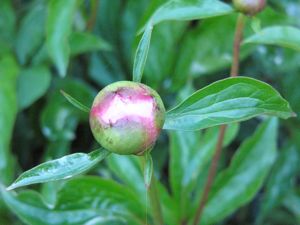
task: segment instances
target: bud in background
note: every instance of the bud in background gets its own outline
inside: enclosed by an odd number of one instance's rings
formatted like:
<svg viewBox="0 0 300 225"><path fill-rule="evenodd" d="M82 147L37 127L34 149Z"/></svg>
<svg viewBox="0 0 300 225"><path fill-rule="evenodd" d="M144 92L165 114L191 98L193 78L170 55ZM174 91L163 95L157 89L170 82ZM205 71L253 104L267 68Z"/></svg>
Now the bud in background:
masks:
<svg viewBox="0 0 300 225"><path fill-rule="evenodd" d="M233 0L233 4L236 9L240 12L250 16L254 16L255 15L264 9L266 4L266 0Z"/></svg>

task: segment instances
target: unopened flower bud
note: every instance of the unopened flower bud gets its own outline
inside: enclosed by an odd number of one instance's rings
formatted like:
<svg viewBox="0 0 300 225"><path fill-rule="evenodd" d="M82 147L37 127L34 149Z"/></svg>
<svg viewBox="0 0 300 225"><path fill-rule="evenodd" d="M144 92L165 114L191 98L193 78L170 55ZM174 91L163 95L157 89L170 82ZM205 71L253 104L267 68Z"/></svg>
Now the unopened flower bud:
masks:
<svg viewBox="0 0 300 225"><path fill-rule="evenodd" d="M152 148L160 132L164 122L165 110L163 103L157 92L144 84L127 81L121 81L109 85L100 91L94 100L90 114L90 124L92 132L96 140L106 149L114 153L127 155L130 154L135 154L139 155Z"/></svg>
<svg viewBox="0 0 300 225"><path fill-rule="evenodd" d="M266 0L233 0L233 4L236 9L240 12L250 16L254 16L255 15L264 9L266 4Z"/></svg>

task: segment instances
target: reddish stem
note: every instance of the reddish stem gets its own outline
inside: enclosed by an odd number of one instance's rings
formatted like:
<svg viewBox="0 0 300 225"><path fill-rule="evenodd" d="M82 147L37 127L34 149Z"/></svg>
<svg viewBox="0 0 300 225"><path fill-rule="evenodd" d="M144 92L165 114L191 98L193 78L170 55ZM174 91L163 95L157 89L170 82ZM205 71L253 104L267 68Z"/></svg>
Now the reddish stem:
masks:
<svg viewBox="0 0 300 225"><path fill-rule="evenodd" d="M89 20L88 20L86 28L88 31L92 31L94 26L96 22L98 10L100 2L100 0L92 0L91 3L91 8L90 6L91 12L90 12L91 14Z"/></svg>
<svg viewBox="0 0 300 225"><path fill-rule="evenodd" d="M195 218L193 224L194 225L198 225L201 220L201 217L206 203L208 198L211 187L215 177L218 165L219 160L222 152L222 147L227 125L221 125L220 128L217 143L215 152L213 156L211 164L209 170L207 180L205 185L203 194L200 200L199 205L197 209ZM230 77L236 77L238 74L239 69L240 47L243 36L243 33L245 21L245 16L241 14L239 14L237 21L234 40L233 49L233 56Z"/></svg>

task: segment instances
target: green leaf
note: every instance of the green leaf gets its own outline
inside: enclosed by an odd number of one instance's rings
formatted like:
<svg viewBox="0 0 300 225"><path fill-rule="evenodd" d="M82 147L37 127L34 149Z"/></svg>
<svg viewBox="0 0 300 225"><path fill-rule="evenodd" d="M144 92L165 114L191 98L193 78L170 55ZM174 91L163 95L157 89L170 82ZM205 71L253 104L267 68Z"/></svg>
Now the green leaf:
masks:
<svg viewBox="0 0 300 225"><path fill-rule="evenodd" d="M90 33L82 32L74 32L72 33L71 33L69 38L70 56L75 56L83 53L96 51L103 50L108 51L112 50L112 47L105 41L101 38ZM43 45L42 45L32 61L32 64L36 65L39 64L43 63L47 63L50 61L49 58L49 54L47 51L47 45L45 44ZM99 73L96 74L99 75Z"/></svg>
<svg viewBox="0 0 300 225"><path fill-rule="evenodd" d="M75 55L93 51L102 50L111 50L111 46L105 41L101 38L90 33L82 32L73 32L70 36L70 49L71 49L70 53L71 55Z"/></svg>
<svg viewBox="0 0 300 225"><path fill-rule="evenodd" d="M0 14L0 47L1 47L0 51L0 55L8 54L12 48L14 39L15 32L16 18L16 14L13 6L13 2L9 0L3 0L1 1Z"/></svg>
<svg viewBox="0 0 300 225"><path fill-rule="evenodd" d="M78 4L78 0L67 0L63 1L57 0L50 0L48 4L48 14L46 27L47 31L47 39L46 41L49 54L58 71L59 75L65 76L69 60L70 52L70 47L68 42L72 27L73 18L75 14L76 8Z"/></svg>
<svg viewBox="0 0 300 225"><path fill-rule="evenodd" d="M172 79L175 68L174 68L177 62L177 59L182 52L178 48L181 41L187 31L188 27L188 23L181 21L182 22L173 21L173 22L161 24L154 29L152 33L151 39L151 43L148 54L147 61L145 66L144 73L143 77L145 82L155 89L159 89L162 85L164 81ZM185 77L185 74L181 74L182 77ZM184 85L182 83L181 87Z"/></svg>
<svg viewBox="0 0 300 225"><path fill-rule="evenodd" d="M195 28L188 32L186 34L183 38L180 50L180 54L177 54L177 60L172 77L170 78L173 80L172 85L174 89L180 89L190 77L197 77L203 75L211 74L222 69L229 67L232 61L232 45L227 43L233 43L233 37L237 16L236 14L231 14L225 16L210 18L200 22ZM253 48L248 46L241 48L240 55L241 60L248 56ZM184 77L183 74L187 74Z"/></svg>
<svg viewBox="0 0 300 225"><path fill-rule="evenodd" d="M142 78L143 73L147 58L150 45L152 31L153 27L151 23L151 21L147 26L145 31L140 41L136 51L135 56L133 68L133 81L138 82L140 82Z"/></svg>
<svg viewBox="0 0 300 225"><path fill-rule="evenodd" d="M62 95L74 106L84 112L88 112L87 113L91 110L89 108L81 103L70 95L65 92L62 89L61 91Z"/></svg>
<svg viewBox="0 0 300 225"><path fill-rule="evenodd" d="M111 154L106 161L108 164L109 168L113 171L114 175L118 178L130 188L138 197L139 201L144 205L149 205L149 198L147 203L147 195L144 181L140 163L137 156L126 156L114 154ZM168 220L170 225L175 224L173 221L178 217L178 211L175 202L170 196L168 192L160 182L156 181L157 186L159 190L159 198L162 199L161 204L163 212L163 216L167 222ZM148 210L150 211L150 207Z"/></svg>
<svg viewBox="0 0 300 225"><path fill-rule="evenodd" d="M20 27L17 33L16 41L15 46L17 56L20 63L24 65L40 46L42 44L44 36L44 30L46 19L46 8L44 4L40 2L36 1L34 5L28 12L21 21Z"/></svg>
<svg viewBox="0 0 300 225"><path fill-rule="evenodd" d="M123 185L121 185L112 180L104 179L97 177L88 176L81 178L76 178L67 182L58 193L58 198L56 208L62 209L67 208L74 208L99 209L103 209L111 212L111 215L122 215L128 218L134 218L144 220L146 211L145 205L141 204L138 200L139 198L133 190Z"/></svg>
<svg viewBox="0 0 300 225"><path fill-rule="evenodd" d="M21 70L17 83L17 93L19 110L25 109L46 93L47 90L50 84L51 78L51 74L47 67L43 66L35 66L37 67L26 68L28 69Z"/></svg>
<svg viewBox="0 0 300 225"><path fill-rule="evenodd" d="M147 189L150 187L153 174L153 162L151 154L148 152L146 152L143 157L144 157L144 169L143 167L144 173L144 182Z"/></svg>
<svg viewBox="0 0 300 225"><path fill-rule="evenodd" d="M14 172L14 168L12 165L12 156L10 152L11 140L17 109L16 83L18 72L18 66L16 62L12 56L8 55L6 56L0 57L0 94L0 142L0 182L6 184L11 181Z"/></svg>
<svg viewBox="0 0 300 225"><path fill-rule="evenodd" d="M214 153L219 132L219 127L208 128L205 133L185 131L174 131L170 132L170 162L169 166L170 176L170 182L173 195L180 206L181 218L182 219L189 217L190 210L188 210L188 207L195 198L189 194L197 189L196 185L199 179L204 179L199 176L204 172L206 166L210 161ZM238 124L231 124L227 129L224 142L223 143L223 147L227 146L232 141L236 135L239 127Z"/></svg>
<svg viewBox="0 0 300 225"><path fill-rule="evenodd" d="M113 173L140 196L145 196L146 192L146 189L144 184L143 175L141 170L141 166L137 156L123 156L115 154L112 154L107 158L106 163L107 161L109 167Z"/></svg>
<svg viewBox="0 0 300 225"><path fill-rule="evenodd" d="M192 188L188 186L196 187L195 186L200 174L205 168L205 167L210 161L214 154L220 129L217 127L212 127L207 130L199 141L200 141L195 151L191 157L189 162L186 166L184 170L184 176L182 182L182 186ZM223 143L223 147L225 147L231 143L234 139L239 131L239 123L234 123L227 126L225 135ZM196 145L194 148L195 149Z"/></svg>
<svg viewBox="0 0 300 225"><path fill-rule="evenodd" d="M273 118L261 124L252 137L248 138L240 147L231 161L230 166L218 175L215 182L212 187L207 203L203 212L203 216L202 220L204 224L214 224L231 214L238 208L250 201L260 189L275 160L277 154L276 151L276 144L278 123L276 119Z"/></svg>
<svg viewBox="0 0 300 225"><path fill-rule="evenodd" d="M273 27L268 27L263 29L259 32L247 38L246 39L243 43L246 44L252 43L256 44L260 44L277 45L277 46L289 48L295 50L300 51L300 29L294 27L286 26L271 26Z"/></svg>
<svg viewBox="0 0 300 225"><path fill-rule="evenodd" d="M11 190L19 187L26 186L32 184L41 183L69 178L82 173L88 170L105 158L109 155L109 152L102 148L94 151L88 154L84 153L76 153L69 155L65 156L61 158L43 163L23 173L17 178L15 182L8 187L7 190Z"/></svg>
<svg viewBox="0 0 300 225"><path fill-rule="evenodd" d="M268 115L277 116L285 119L295 115L292 111L287 101L282 98L279 93L268 84L251 78L243 77L237 77L235 78L228 78L213 83L197 91L180 104L173 109L167 112L164 129L179 130L197 130L218 125L247 120L256 116L265 114Z"/></svg>
<svg viewBox="0 0 300 225"><path fill-rule="evenodd" d="M215 17L203 20L194 27L186 32L182 39L179 51L180 54L175 53L177 60L173 67L172 77L171 75L172 83L172 87L175 91L180 90L182 86L186 83L188 79L205 75L210 76L221 70L229 68L232 62L232 45L234 37L234 32L238 15L235 13L219 17ZM274 11L269 8L267 8L256 17L265 23L264 24L269 26L282 23L287 23L286 16ZM243 45L240 50L240 60L242 61L256 49L254 45ZM247 36L251 35L253 32L247 19L245 26L244 35ZM154 39L154 33L151 46L155 46ZM149 57L147 64L150 64L150 52ZM280 64L280 68L282 68L283 64ZM253 68L251 68L251 72L253 73Z"/></svg>
<svg viewBox="0 0 300 225"><path fill-rule="evenodd" d="M89 75L91 79L101 86L105 86L114 82L125 79L123 72L119 70L119 66L117 70L111 68L110 62L111 63L116 63L116 58L114 57L107 59L101 54L92 54L90 60L89 71Z"/></svg>
<svg viewBox="0 0 300 225"><path fill-rule="evenodd" d="M41 123L40 123L42 131L44 135L48 140L61 142L73 140L76 137L75 130L80 120L86 122L88 118L86 113L79 110L69 103L61 94L59 90L64 90L72 95L76 99L90 106L96 93L88 85L77 80L65 79L54 79L54 84L55 88L51 95L48 99L46 106L43 108L40 119ZM62 143L58 144L55 151L52 147L51 153L58 151L63 148ZM60 157L62 155L57 156L53 155L56 157Z"/></svg>
<svg viewBox="0 0 300 225"><path fill-rule="evenodd" d="M161 22L171 20L193 20L206 18L223 15L233 12L233 9L228 5L220 1L216 0L170 0L159 7L153 14L149 20L153 25L153 26ZM141 28L140 32L144 30L146 28Z"/></svg>
<svg viewBox="0 0 300 225"><path fill-rule="evenodd" d="M36 191L24 191L17 195L13 192L7 192L3 189L0 190L2 193L4 201L9 207L25 224L36 225L47 225L51 224L60 225L71 225L94 224L104 225L115 224L126 224L127 221L134 225L141 224L136 221L140 218L130 212L136 212L137 216L139 216L138 211L141 215L144 211L143 206L136 201L136 196L129 190L127 188L109 180L105 180L97 177L85 177L72 180L63 185L58 194L57 204L53 207L51 207L45 204L44 200Z"/></svg>
<svg viewBox="0 0 300 225"><path fill-rule="evenodd" d="M293 145L281 151L275 164L267 184L266 187L265 193L262 200L262 204L260 214L257 218L257 224L263 224L263 220L266 216L272 212L271 210L283 203L284 200L292 189L295 184L295 177L300 167L298 166L300 157L297 150Z"/></svg>
<svg viewBox="0 0 300 225"><path fill-rule="evenodd" d="M296 216L298 223L300 222L300 197L299 190L297 193L296 190L294 190L291 192L285 197L284 202L285 207Z"/></svg>

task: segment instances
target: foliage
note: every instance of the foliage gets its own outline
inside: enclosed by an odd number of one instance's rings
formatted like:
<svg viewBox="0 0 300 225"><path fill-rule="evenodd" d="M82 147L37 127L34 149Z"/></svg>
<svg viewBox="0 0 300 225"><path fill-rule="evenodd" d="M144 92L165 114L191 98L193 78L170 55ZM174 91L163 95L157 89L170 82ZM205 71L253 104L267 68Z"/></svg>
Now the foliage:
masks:
<svg viewBox="0 0 300 225"><path fill-rule="evenodd" d="M61 225L72 224L156 224L157 216L149 195L155 182L165 224L192 224L203 191L210 163L213 157L219 134L218 125L228 124L223 145L224 150L219 164L217 176L212 185L200 224L300 224L300 190L299 186L300 158L299 126L300 102L299 80L300 68L300 24L298 19L300 4L297 0L281 1L269 0L266 9L254 17L247 17L240 53L241 60L239 77L228 78L231 62L235 26L238 15L230 1L210 0L64 0L33 0L25 1L2 0L0 6L0 224ZM168 111L163 131L152 151L141 157L133 155L124 156L113 154L102 148L93 140L88 121L88 115L92 102L98 91L108 84L120 80L132 80L145 83L159 93Z"/></svg>

